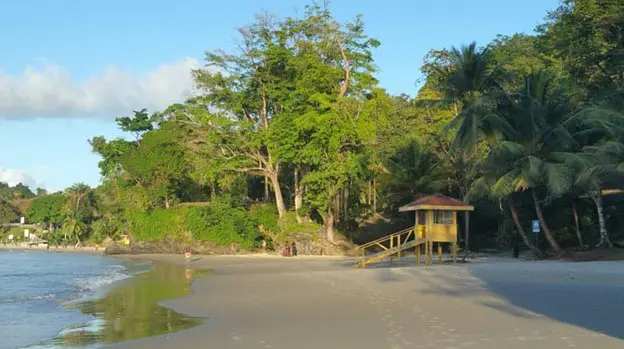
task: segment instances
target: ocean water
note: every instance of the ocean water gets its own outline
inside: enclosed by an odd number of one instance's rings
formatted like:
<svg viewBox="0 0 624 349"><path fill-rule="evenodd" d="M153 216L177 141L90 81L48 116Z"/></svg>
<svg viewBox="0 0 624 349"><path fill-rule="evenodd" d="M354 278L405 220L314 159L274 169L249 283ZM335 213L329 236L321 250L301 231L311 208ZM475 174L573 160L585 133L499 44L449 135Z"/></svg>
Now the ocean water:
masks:
<svg viewBox="0 0 624 349"><path fill-rule="evenodd" d="M119 283L133 274L151 268L144 263L131 264L114 259L91 255L35 251L0 251L0 349L16 349L36 347L82 324L88 324L97 331L98 318L70 306L74 302L82 302L103 297L114 283Z"/></svg>

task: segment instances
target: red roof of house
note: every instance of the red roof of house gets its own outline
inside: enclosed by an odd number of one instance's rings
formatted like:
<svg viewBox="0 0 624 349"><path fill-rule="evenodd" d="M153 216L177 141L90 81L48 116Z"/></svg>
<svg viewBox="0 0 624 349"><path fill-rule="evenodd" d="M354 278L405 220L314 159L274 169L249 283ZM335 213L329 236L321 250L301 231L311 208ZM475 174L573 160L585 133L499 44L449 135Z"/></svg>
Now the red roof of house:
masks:
<svg viewBox="0 0 624 349"><path fill-rule="evenodd" d="M423 206L432 206L451 207L455 207L459 210L472 210L474 207L454 198L449 197L442 194L435 194L427 196L418 199L408 204L401 207L399 211L407 211L416 210Z"/></svg>

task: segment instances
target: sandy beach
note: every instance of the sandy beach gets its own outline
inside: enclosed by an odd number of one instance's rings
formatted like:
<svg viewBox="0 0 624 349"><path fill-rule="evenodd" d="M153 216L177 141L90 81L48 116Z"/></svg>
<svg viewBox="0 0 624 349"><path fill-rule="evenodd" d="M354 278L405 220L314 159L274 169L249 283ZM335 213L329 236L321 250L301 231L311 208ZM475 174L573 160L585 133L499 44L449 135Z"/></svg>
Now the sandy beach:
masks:
<svg viewBox="0 0 624 349"><path fill-rule="evenodd" d="M51 252L74 253L83 253L103 255L104 253L104 248L97 248L90 246L77 247L72 246L64 247L50 247L49 249L44 245L37 245L29 246L26 244L23 243L19 244L0 244L0 250L9 251L28 251Z"/></svg>
<svg viewBox="0 0 624 349"><path fill-rule="evenodd" d="M176 333L117 344L115 348L143 349L178 348L369 348L373 349L436 348L522 349L591 348L623 348L624 339L624 262L575 263L565 262L536 262L505 260L488 260L469 264L424 266L408 265L410 260L402 259L405 265L391 268L383 267L360 269L354 267L351 260L326 257L283 258L274 256L201 256L190 264L194 268L213 269L212 273L193 282L192 295L163 303L182 313L208 318L202 326ZM186 263L181 255L148 255L124 257L180 264Z"/></svg>

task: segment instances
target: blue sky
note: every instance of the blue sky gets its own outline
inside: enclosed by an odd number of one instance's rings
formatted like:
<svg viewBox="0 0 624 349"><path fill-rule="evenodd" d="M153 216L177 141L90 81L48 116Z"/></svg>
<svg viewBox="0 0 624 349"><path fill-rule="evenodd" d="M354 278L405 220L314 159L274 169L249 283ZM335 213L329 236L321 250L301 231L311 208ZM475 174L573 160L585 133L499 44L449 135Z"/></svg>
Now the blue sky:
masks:
<svg viewBox="0 0 624 349"><path fill-rule="evenodd" d="M119 0L97 1L73 0L0 0L0 181L20 182L53 190L60 190L76 182L99 184L98 156L91 153L87 140L98 135L113 137L121 135L113 121L116 116L131 115L132 110L146 107L153 110L181 100L193 85L188 71L200 63L206 50L233 48L237 28L249 24L255 14L263 10L282 16L294 14L311 1L297 0L248 0L226 1L188 0ZM448 47L474 41L483 46L498 34L530 33L550 9L557 7L558 0L503 1L499 0L332 0L330 8L338 19L347 20L363 13L368 34L379 39L383 44L375 53L381 85L394 94L404 93L414 95L422 59L429 49Z"/></svg>

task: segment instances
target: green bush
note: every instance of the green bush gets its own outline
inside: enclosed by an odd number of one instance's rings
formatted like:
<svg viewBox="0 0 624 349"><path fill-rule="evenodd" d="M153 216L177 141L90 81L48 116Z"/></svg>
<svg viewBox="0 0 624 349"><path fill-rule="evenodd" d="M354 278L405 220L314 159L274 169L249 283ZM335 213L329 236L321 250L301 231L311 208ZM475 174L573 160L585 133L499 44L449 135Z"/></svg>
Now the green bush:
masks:
<svg viewBox="0 0 624 349"><path fill-rule="evenodd" d="M225 245L235 242L240 243L242 247L251 247L259 235L257 223L245 208L233 206L231 201L227 198L221 198L214 201L208 206L197 208L195 212L187 217L188 229L196 240L215 242L214 243Z"/></svg>
<svg viewBox="0 0 624 349"><path fill-rule="evenodd" d="M156 241L162 240L166 238L174 239L180 235L184 228L184 226L181 221L181 212L189 208L177 208L175 209L157 209L151 212L133 212L129 213L128 217L130 224L130 230L137 240Z"/></svg>
<svg viewBox="0 0 624 349"><path fill-rule="evenodd" d="M107 238L115 239L120 235L123 230L123 224L117 219L104 218L94 221L91 225L91 234L90 239L95 243L100 243Z"/></svg>
<svg viewBox="0 0 624 349"><path fill-rule="evenodd" d="M280 240L285 241L289 240L292 236L292 235L301 233L306 234L311 234L313 238L316 238L317 236L316 232L318 232L320 225L314 222L308 222L298 223L296 219L296 214L293 212L288 212L279 220L278 227L278 236Z"/></svg>
<svg viewBox="0 0 624 349"><path fill-rule="evenodd" d="M265 230L275 233L278 231L278 220L279 218L276 206L272 204L260 204L250 207L249 211L252 218L256 221L258 225L262 225Z"/></svg>
<svg viewBox="0 0 624 349"><path fill-rule="evenodd" d="M131 231L137 240L156 241L167 239L182 240L192 236L195 240L215 243L221 245L228 245L235 241L243 247L251 247L259 235L256 221L244 207L234 207L228 198L220 198L203 207L181 207L169 209L157 209L149 213L135 212L129 215L130 227Z"/></svg>

